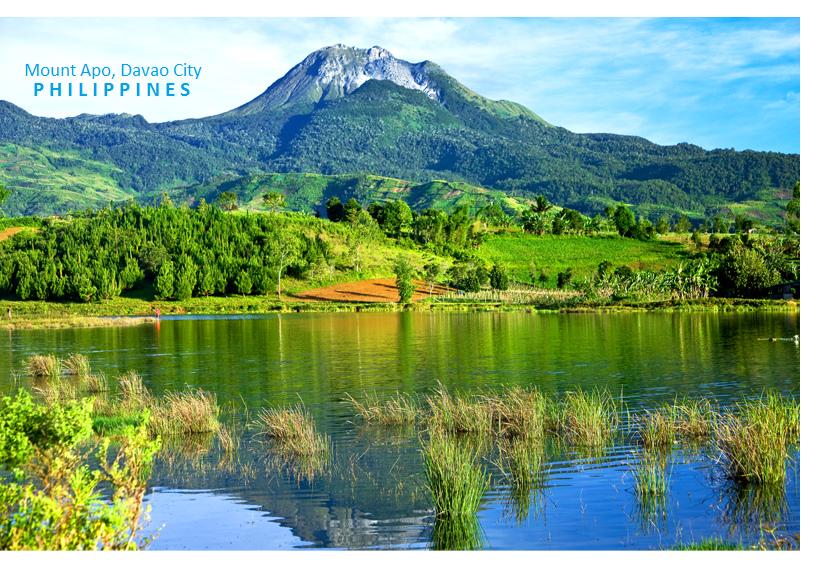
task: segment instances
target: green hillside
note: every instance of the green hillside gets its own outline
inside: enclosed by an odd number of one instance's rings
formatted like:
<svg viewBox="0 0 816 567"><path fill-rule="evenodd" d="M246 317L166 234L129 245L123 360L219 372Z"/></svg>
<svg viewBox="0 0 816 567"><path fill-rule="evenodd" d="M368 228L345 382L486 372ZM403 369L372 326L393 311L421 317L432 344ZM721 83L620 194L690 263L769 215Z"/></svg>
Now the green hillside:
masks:
<svg viewBox="0 0 816 567"><path fill-rule="evenodd" d="M9 215L17 216L35 214L45 215L87 208L101 208L112 202L119 202L133 198L136 194L131 190L123 189L114 178L121 171L112 164L83 158L77 151L55 151L44 148L35 149L13 144L0 144L0 183L12 192L10 197L3 205L3 210Z"/></svg>
<svg viewBox="0 0 816 567"><path fill-rule="evenodd" d="M487 189L462 182L439 180L422 183L374 175L329 175L309 173L267 173L240 177L220 178L208 183L179 190L171 193L175 200L186 200L192 203L202 198L213 203L222 192L228 191L236 194L240 207L252 210L263 210L262 194L272 191L285 195L287 209L311 213L319 209L323 214L326 201L332 197L339 197L343 202L353 197L366 207L369 203L401 198L414 209L436 208L448 212L460 206L467 206L474 210L492 203L499 203L508 212L521 211L527 207L520 201L500 191Z"/></svg>

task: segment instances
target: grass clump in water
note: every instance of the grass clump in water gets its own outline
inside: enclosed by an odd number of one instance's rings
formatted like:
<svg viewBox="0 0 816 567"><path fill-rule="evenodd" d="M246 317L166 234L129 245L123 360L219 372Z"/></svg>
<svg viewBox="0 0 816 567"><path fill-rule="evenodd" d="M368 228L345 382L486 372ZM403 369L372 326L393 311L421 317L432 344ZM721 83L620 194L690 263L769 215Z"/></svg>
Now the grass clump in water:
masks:
<svg viewBox="0 0 816 567"><path fill-rule="evenodd" d="M720 462L727 477L737 482L772 485L783 484L785 480L789 446L799 442L800 428L799 420L800 406L797 401L785 398L777 393L765 393L757 399L744 401L738 405L735 412L721 417L717 425L717 437L716 442L720 455Z"/></svg>
<svg viewBox="0 0 816 567"><path fill-rule="evenodd" d="M59 359L52 353L47 355L33 355L26 360L26 368L28 374L36 378L46 378L59 380L61 376L61 367Z"/></svg>
<svg viewBox="0 0 816 567"><path fill-rule="evenodd" d="M498 394L485 397L499 434L509 438L520 437L541 437L548 431L554 430L557 426L557 407L553 401L534 388L525 388L514 386Z"/></svg>
<svg viewBox="0 0 816 567"><path fill-rule="evenodd" d="M329 444L327 435L318 433L314 419L301 404L292 408L266 408L260 412L253 425L261 434L275 442L276 452L270 454L266 460L267 465L276 471L285 470L291 472L298 481L304 479L311 481L317 474L326 471L329 459Z"/></svg>
<svg viewBox="0 0 816 567"><path fill-rule="evenodd" d="M648 411L638 417L638 434L640 442L646 452L665 451L671 449L675 441L676 428L676 423L675 414L671 408L661 408L656 410Z"/></svg>
<svg viewBox="0 0 816 567"><path fill-rule="evenodd" d="M144 384L141 376L134 371L130 371L118 377L119 395L119 404L127 411L138 410L152 407L155 403L154 397Z"/></svg>
<svg viewBox="0 0 816 567"><path fill-rule="evenodd" d="M488 434L492 429L492 410L490 404L481 398L470 396L452 396L444 387L440 387L428 398L429 412L428 423L429 429L438 433L465 433Z"/></svg>
<svg viewBox="0 0 816 567"><path fill-rule="evenodd" d="M674 416L676 430L679 436L685 439L698 440L708 438L713 434L716 418L716 413L712 407L711 402L707 399L703 399L693 400L685 399L681 401L677 401L671 406L671 410Z"/></svg>
<svg viewBox="0 0 816 567"><path fill-rule="evenodd" d="M255 423L256 428L265 436L274 440L282 451L295 455L313 455L326 453L328 449L328 441L327 436L318 433L314 419L301 404L292 408L266 408L261 410Z"/></svg>
<svg viewBox="0 0 816 567"><path fill-rule="evenodd" d="M219 428L219 407L214 394L200 390L166 393L152 406L149 427L150 432L156 435L168 436L175 435L186 435L216 432Z"/></svg>
<svg viewBox="0 0 816 567"><path fill-rule="evenodd" d="M662 498L668 493L668 480L666 468L666 463L662 455L658 451L643 450L639 456L633 467L632 473L635 481L635 491L639 498L644 499L658 497Z"/></svg>
<svg viewBox="0 0 816 567"><path fill-rule="evenodd" d="M428 440L424 443L423 450L424 467L427 485L432 498L436 517L445 519L473 517L477 513L481 500L489 485L489 476L477 462L475 453L469 450L447 435L432 433Z"/></svg>
<svg viewBox="0 0 816 567"><path fill-rule="evenodd" d="M516 522L522 522L529 516L531 509L538 513L539 505L544 502L537 497L541 482L541 477L546 448L531 438L517 438L512 440L505 440L499 446L500 454L499 467L509 479L509 509Z"/></svg>
<svg viewBox="0 0 816 567"><path fill-rule="evenodd" d="M413 398L405 394L398 394L392 398L382 399L375 394L366 393L361 400L356 399L347 393L347 398L359 416L369 423L392 426L398 426L413 425L421 414L421 410Z"/></svg>
<svg viewBox="0 0 816 567"><path fill-rule="evenodd" d="M788 454L788 438L785 424L767 419L753 420L737 415L726 415L721 418L718 426L716 444L720 454L719 461L726 476L734 481L761 484L784 484Z"/></svg>
<svg viewBox="0 0 816 567"><path fill-rule="evenodd" d="M562 402L559 424L559 431L573 444L598 447L608 444L613 436L619 420L617 403L608 391L595 389L589 392L579 389L566 394Z"/></svg>
<svg viewBox="0 0 816 567"><path fill-rule="evenodd" d="M746 423L761 424L772 422L778 423L788 443L798 443L800 436L800 403L794 399L786 398L776 392L765 392L757 399L744 401L738 405L737 413Z"/></svg>
<svg viewBox="0 0 816 567"><path fill-rule="evenodd" d="M61 366L67 375L76 376L81 381L85 381L91 374L90 363L87 357L81 354L74 353L61 361Z"/></svg>

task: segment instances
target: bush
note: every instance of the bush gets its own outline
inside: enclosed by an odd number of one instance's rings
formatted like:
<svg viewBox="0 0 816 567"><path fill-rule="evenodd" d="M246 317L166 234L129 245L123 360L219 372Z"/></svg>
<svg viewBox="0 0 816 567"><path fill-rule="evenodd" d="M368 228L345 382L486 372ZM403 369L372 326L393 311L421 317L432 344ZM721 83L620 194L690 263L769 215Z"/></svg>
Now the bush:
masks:
<svg viewBox="0 0 816 567"><path fill-rule="evenodd" d="M10 470L13 479L0 483L0 550L109 550L138 548L143 514L142 503L158 442L149 440L144 423L124 431L119 449L113 459L109 459L110 442L106 439L98 444L93 459L78 447L90 437L92 400L45 407L36 404L28 393L20 391L15 398L0 398L0 467ZM90 461L98 462L98 468L91 470Z"/></svg>

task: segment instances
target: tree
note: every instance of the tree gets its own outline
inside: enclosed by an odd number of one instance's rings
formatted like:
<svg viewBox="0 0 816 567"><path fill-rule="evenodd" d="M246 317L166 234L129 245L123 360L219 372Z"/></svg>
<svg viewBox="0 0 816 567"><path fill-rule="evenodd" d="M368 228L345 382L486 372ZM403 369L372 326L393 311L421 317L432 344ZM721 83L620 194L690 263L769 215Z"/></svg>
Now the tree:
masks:
<svg viewBox="0 0 816 567"><path fill-rule="evenodd" d="M217 198L217 203L223 210L228 211L236 210L238 207L238 199L236 193L229 191L223 191Z"/></svg>
<svg viewBox="0 0 816 567"><path fill-rule="evenodd" d="M690 232L692 226L690 220L687 215L680 215L680 216L675 224L675 232L680 233L686 233Z"/></svg>
<svg viewBox="0 0 816 567"><path fill-rule="evenodd" d="M670 225L668 217L666 215L662 215L658 220L655 226L656 232L662 235L668 233L670 229Z"/></svg>
<svg viewBox="0 0 816 567"><path fill-rule="evenodd" d="M179 300L191 299L197 279L197 269L195 264L189 256L183 255L179 261L176 275L175 290L175 297Z"/></svg>
<svg viewBox="0 0 816 567"><path fill-rule="evenodd" d="M236 278L235 282L236 288L241 295L249 295L252 291L252 280L249 274L246 270L241 270Z"/></svg>
<svg viewBox="0 0 816 567"><path fill-rule="evenodd" d="M175 290L174 284L175 274L175 267L173 261L168 259L160 266L154 285L155 297L158 299L164 300L172 298Z"/></svg>
<svg viewBox="0 0 816 567"><path fill-rule="evenodd" d="M344 216L344 207L341 201L337 196L332 196L326 203L327 218L333 222L339 222L343 220Z"/></svg>
<svg viewBox="0 0 816 567"><path fill-rule="evenodd" d="M637 224L635 219L635 215L629 207L625 205L619 205L613 212L612 219L618 232L621 236L631 236Z"/></svg>
<svg viewBox="0 0 816 567"><path fill-rule="evenodd" d="M279 300L281 300L281 281L284 270L291 265L300 251L302 242L298 237L287 231L278 231L270 242L271 246L268 252L271 266L275 271L277 275L277 295Z"/></svg>
<svg viewBox="0 0 816 567"><path fill-rule="evenodd" d="M523 231L538 235L542 235L546 232L548 225L547 219L544 213L528 211L524 213L522 220Z"/></svg>
<svg viewBox="0 0 816 567"><path fill-rule="evenodd" d="M272 210L282 209L285 205L285 197L282 193L270 191L263 194L262 200L264 205L268 208Z"/></svg>
<svg viewBox="0 0 816 567"><path fill-rule="evenodd" d="M770 265L759 251L741 246L734 246L723 257L718 271L719 291L742 297L756 297L764 294L768 288L779 283L781 279L779 272Z"/></svg>
<svg viewBox="0 0 816 567"><path fill-rule="evenodd" d="M425 282L428 287L429 291L429 295L433 296L434 288L435 285L441 275L442 269L441 265L437 262L431 262L425 266L424 276Z"/></svg>
<svg viewBox="0 0 816 567"><path fill-rule="evenodd" d="M492 268L490 274L490 283L493 290L507 290L509 286L509 278L506 271L503 266L498 263L495 263Z"/></svg>
<svg viewBox="0 0 816 567"><path fill-rule="evenodd" d="M365 212L357 200L351 197L345 204L343 208L342 220L351 224L356 224L359 222L361 214Z"/></svg>
<svg viewBox="0 0 816 567"><path fill-rule="evenodd" d="M789 233L794 233L798 234L800 231L800 182L797 181L793 189L792 199L788 203L786 207L786 231ZM2 189L0 186L0 204L2 201Z"/></svg>
<svg viewBox="0 0 816 567"><path fill-rule="evenodd" d="M564 271L558 273L557 278L557 288L562 289L569 285L572 280L573 274L571 268L568 268Z"/></svg>
<svg viewBox="0 0 816 567"><path fill-rule="evenodd" d="M400 257L394 265L394 269L396 277L396 284L399 294L400 303L406 304L411 303L414 291L413 276L414 271L410 264L405 257Z"/></svg>
<svg viewBox="0 0 816 567"><path fill-rule="evenodd" d="M545 213L551 209L552 205L545 196L539 195L535 197L535 201L531 208L532 211L536 213Z"/></svg>
<svg viewBox="0 0 816 567"><path fill-rule="evenodd" d="M394 238L399 238L405 230L409 230L411 227L413 216L411 209L403 200L388 201L382 208L382 216L381 220L374 217L378 221L383 231L388 235Z"/></svg>
<svg viewBox="0 0 816 567"><path fill-rule="evenodd" d="M739 214L735 216L734 220L735 232L738 234L746 234L750 232L753 227L753 220Z"/></svg>

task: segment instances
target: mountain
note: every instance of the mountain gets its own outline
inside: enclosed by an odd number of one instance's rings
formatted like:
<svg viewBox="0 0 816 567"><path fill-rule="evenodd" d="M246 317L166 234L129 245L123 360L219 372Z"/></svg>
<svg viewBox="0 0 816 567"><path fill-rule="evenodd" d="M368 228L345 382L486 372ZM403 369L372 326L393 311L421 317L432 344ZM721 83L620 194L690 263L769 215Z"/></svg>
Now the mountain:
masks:
<svg viewBox="0 0 816 567"><path fill-rule="evenodd" d="M660 146L640 137L609 134L577 134L551 124L517 102L489 100L467 88L432 62L409 63L378 47L362 49L337 45L315 51L254 99L237 108L211 117L151 124L139 115L84 115L63 119L35 117L8 102L0 101L0 143L5 145L0 180L15 192L4 206L7 212L63 212L63 204L82 202L82 185L43 185L24 168L11 169L5 154L41 154L55 171L64 171L63 155L76 170L78 160L86 162L83 171L104 172L108 179L121 193L149 200L162 190L191 195L205 194L219 184L215 181L271 173L369 174L412 181L411 188L437 179L496 190L521 200L542 193L556 203L594 213L614 202L627 202L650 214L679 210L699 216L743 201L760 202L769 194L784 194L799 177L799 155L770 152L707 150L690 144ZM42 194L55 190L74 192L73 198L53 201Z"/></svg>

